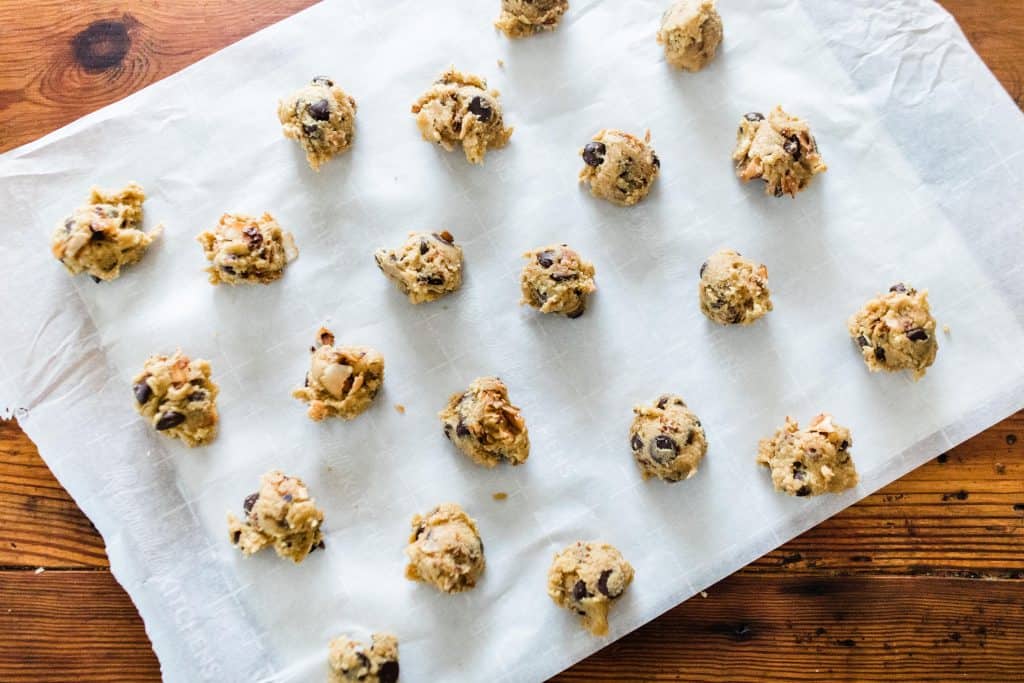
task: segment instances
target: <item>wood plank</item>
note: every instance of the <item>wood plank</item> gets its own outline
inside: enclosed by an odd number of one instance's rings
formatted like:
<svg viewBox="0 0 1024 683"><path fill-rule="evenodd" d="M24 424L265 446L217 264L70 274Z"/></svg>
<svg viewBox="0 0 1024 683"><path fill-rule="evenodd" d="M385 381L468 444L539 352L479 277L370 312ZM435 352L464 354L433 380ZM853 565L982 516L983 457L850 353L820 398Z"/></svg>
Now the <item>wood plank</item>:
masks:
<svg viewBox="0 0 1024 683"><path fill-rule="evenodd" d="M823 573L842 575L916 574L1002 578L1024 578L1024 410L936 460L929 463L750 565L743 571L762 574ZM34 446L13 422L0 423L0 549L0 566L62 568L107 567L102 540L40 459Z"/></svg>
<svg viewBox="0 0 1024 683"><path fill-rule="evenodd" d="M711 588L707 598L695 597L556 678L557 683L602 681L753 680L806 681L837 680L934 680L1005 681L1018 678L1024 654L1024 582L911 577L813 577L735 575ZM108 572L46 572L0 571L0 633L0 681L158 682L159 671L141 623L130 602Z"/></svg>

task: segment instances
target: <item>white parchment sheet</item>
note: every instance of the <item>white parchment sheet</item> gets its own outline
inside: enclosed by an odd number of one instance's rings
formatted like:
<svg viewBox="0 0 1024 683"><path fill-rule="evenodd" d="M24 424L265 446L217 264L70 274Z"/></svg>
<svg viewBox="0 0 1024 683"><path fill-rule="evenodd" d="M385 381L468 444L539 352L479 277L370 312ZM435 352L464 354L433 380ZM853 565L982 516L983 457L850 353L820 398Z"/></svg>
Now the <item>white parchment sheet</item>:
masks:
<svg viewBox="0 0 1024 683"><path fill-rule="evenodd" d="M104 535L114 573L140 609L168 681L324 681L327 641L336 634L391 630L400 638L403 681L535 681L555 673L879 487L1024 405L1024 279L1022 270L1024 119L943 10L926 0L721 0L726 36L719 59L698 75L668 69L654 37L665 0L576 0L558 32L512 43L492 30L498 2L352 0L316 6L99 112L0 158L0 264L5 280L0 335L0 405L17 416L51 468ZM50 231L96 184L113 188L133 179L145 186L147 225L165 222L166 232L141 262L111 284L69 277L47 250ZM148 355L178 348L210 360L221 389L221 432L213 446L192 450L152 432L133 411L130 381ZM922 381L868 374L844 327L847 316L898 279L928 289L943 334L937 361ZM791 415L803 422L824 409L852 429L861 486L840 496L798 500L776 493L754 459L757 443ZM421 140L408 107L448 64L484 76L501 91L512 142L478 168ZM268 551L247 560L227 542L226 519L271 467L303 477L326 512L326 548L296 567ZM779 104L810 121L830 170L795 200L765 197L760 183L741 185L729 159L740 115ZM484 470L453 450L435 418L449 395L484 373L501 375L529 423L533 451L526 466ZM352 422L312 423L288 392L302 381L314 332L326 322L344 343L373 345L387 358L385 389L369 412ZM402 578L410 515L451 499L479 520L489 562L483 581L468 594L446 596ZM265 287L211 287L196 236L226 211L266 211L294 233L302 254L281 281ZM635 584L612 611L610 637L593 638L545 595L545 572L555 551L579 538L614 542L637 569ZM711 448L697 477L678 485L641 481L627 446L631 407L665 391L682 394L705 424ZM276 100L321 72L335 79L358 100L357 141L351 152L314 174L276 121ZM664 170L646 201L625 210L596 200L577 184L578 149L602 126L651 133ZM400 243L409 229L449 229L465 249L467 278L458 294L414 308L377 271L371 251ZM696 299L697 272L706 255L725 245L768 265L775 311L749 329L721 329L702 318ZM599 290L580 320L543 315L517 305L522 251L554 241L567 241L596 264Z"/></svg>

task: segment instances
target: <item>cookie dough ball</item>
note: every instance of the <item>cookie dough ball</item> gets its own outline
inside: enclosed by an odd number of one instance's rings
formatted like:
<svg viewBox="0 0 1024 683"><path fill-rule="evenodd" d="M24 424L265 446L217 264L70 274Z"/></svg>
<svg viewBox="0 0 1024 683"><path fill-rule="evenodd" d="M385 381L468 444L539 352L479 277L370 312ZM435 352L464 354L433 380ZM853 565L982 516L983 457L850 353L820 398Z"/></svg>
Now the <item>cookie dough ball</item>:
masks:
<svg viewBox="0 0 1024 683"><path fill-rule="evenodd" d="M105 192L93 187L87 204L78 208L60 224L51 237L51 252L73 276L86 271L96 282L113 280L119 277L122 267L139 261L148 247L162 231L162 225L147 233L142 230L144 191L138 184L131 182L118 192Z"/></svg>
<svg viewBox="0 0 1024 683"><path fill-rule="evenodd" d="M789 115L777 106L766 118L762 113L753 112L746 114L740 124L733 159L737 164L737 176L745 181L761 178L766 184L765 193L780 197L786 194L793 196L808 186L814 175L828 170L821 157L815 140L804 120Z"/></svg>
<svg viewBox="0 0 1024 683"><path fill-rule="evenodd" d="M375 633L371 635L372 644L368 649L361 643L343 634L330 642L328 659L329 669L329 683L395 683L399 678L398 642L394 635L384 633Z"/></svg>
<svg viewBox="0 0 1024 683"><path fill-rule="evenodd" d="M888 293L876 297L867 302L862 309L851 317L848 322L849 333L858 346L867 366L872 372L909 370L915 380L922 378L936 358L938 347L935 331L937 324L930 311L927 290L919 291L903 283L897 283L891 287Z"/></svg>
<svg viewBox="0 0 1024 683"><path fill-rule="evenodd" d="M173 356L153 355L145 361L143 371L133 378L134 405L137 412L147 419L156 430L167 436L180 439L191 448L211 442L215 438L218 419L216 400L220 388L211 379L211 367L208 361L200 359L190 359L179 350Z"/></svg>
<svg viewBox="0 0 1024 683"><path fill-rule="evenodd" d="M840 492L857 485L858 477L849 449L853 443L849 429L834 423L831 415L823 413L816 416L805 429L801 430L797 422L787 417L784 427L780 428L773 436L760 441L757 457L757 462L770 468L773 485L776 490L795 496L803 496Z"/></svg>
<svg viewBox="0 0 1024 683"><path fill-rule="evenodd" d="M630 443L634 458L645 480L653 476L669 482L676 482L690 478L695 474L707 450L707 441L701 422L680 397L672 394L661 395L652 405L641 405L634 407L635 417L630 430Z"/></svg>
<svg viewBox="0 0 1024 683"><path fill-rule="evenodd" d="M523 254L527 261L521 273L522 304L527 304L545 313L563 314L571 318L578 318L584 314L588 296L596 290L594 266L565 244L559 244L539 248Z"/></svg>
<svg viewBox="0 0 1024 683"><path fill-rule="evenodd" d="M310 553L319 548L325 548L321 528L324 516L311 497L305 483L297 477L289 477L276 469L263 475L259 491L248 496L243 503L245 518L241 521L233 515L228 514L229 537L233 545L239 548L245 556L249 556L271 545L280 557L299 563Z"/></svg>
<svg viewBox="0 0 1024 683"><path fill-rule="evenodd" d="M592 195L622 206L631 206L646 197L660 169L660 161L650 146L650 131L643 140L624 132L611 129L603 129L580 151L585 164L579 175L580 181L589 184Z"/></svg>
<svg viewBox="0 0 1024 683"><path fill-rule="evenodd" d="M582 624L594 635L605 635L608 631L608 612L612 602L620 597L633 580L634 570L615 547L605 543L577 541L556 555L548 573L548 594L557 605L574 611L582 616Z"/></svg>
<svg viewBox="0 0 1024 683"><path fill-rule="evenodd" d="M446 408L439 413L445 436L460 450L478 464L489 467L505 462L514 466L524 463L529 455L529 439L526 425L519 408L510 403L507 386L498 377L482 377L475 380L465 392L453 394Z"/></svg>
<svg viewBox="0 0 1024 683"><path fill-rule="evenodd" d="M197 237L211 266L206 269L211 284L267 284L282 277L285 267L298 256L298 250L291 233L283 229L268 212L257 218L242 214L226 214L222 215L218 224L212 231L205 231Z"/></svg>
<svg viewBox="0 0 1024 683"><path fill-rule="evenodd" d="M510 38L519 38L529 36L538 32L554 30L558 25L563 15L568 9L569 5L568 0L501 0L501 13L495 25Z"/></svg>
<svg viewBox="0 0 1024 683"><path fill-rule="evenodd" d="M355 131L356 102L330 79L319 75L311 83L279 102L278 115L285 137L298 141L304 150L310 167L318 171L320 166L331 158L346 151L352 144Z"/></svg>
<svg viewBox="0 0 1024 683"><path fill-rule="evenodd" d="M330 330L322 327L317 334L315 346L311 347L312 357L310 370L306 376L304 387L294 390L291 395L309 404L308 415L313 421L320 421L330 416L351 420L365 411L371 404L382 386L384 375L384 357L371 347L359 346L334 346L335 338Z"/></svg>
<svg viewBox="0 0 1024 683"><path fill-rule="evenodd" d="M714 253L702 265L700 270L699 293L701 309L707 318L716 323L725 325L732 324L749 325L773 309L767 282L768 273L766 266L744 258L735 250L723 249Z"/></svg>
<svg viewBox="0 0 1024 683"><path fill-rule="evenodd" d="M702 69L713 59L723 38L723 25L714 0L677 0L665 11L657 37L658 43L664 46L667 61L674 67L694 72Z"/></svg>
<svg viewBox="0 0 1024 683"><path fill-rule="evenodd" d="M413 104L411 109L424 140L441 145L447 151L453 151L457 145L461 145L467 160L475 164L482 164L487 150L505 147L514 129L504 127L502 110L498 90L488 90L484 78L450 69L439 77L428 91Z"/></svg>
<svg viewBox="0 0 1024 683"><path fill-rule="evenodd" d="M413 304L433 301L460 288L462 280L463 253L461 247L457 246L450 232L444 231L439 233L419 232L410 232L407 241L396 250L378 249L374 255L377 265L387 278L395 283Z"/></svg>
<svg viewBox="0 0 1024 683"><path fill-rule="evenodd" d="M446 503L438 506L424 516L416 514L411 521L412 533L405 551L409 561L405 573L407 579L430 584L442 592L451 594L472 589L480 578L485 568L484 548L475 522L458 504Z"/></svg>

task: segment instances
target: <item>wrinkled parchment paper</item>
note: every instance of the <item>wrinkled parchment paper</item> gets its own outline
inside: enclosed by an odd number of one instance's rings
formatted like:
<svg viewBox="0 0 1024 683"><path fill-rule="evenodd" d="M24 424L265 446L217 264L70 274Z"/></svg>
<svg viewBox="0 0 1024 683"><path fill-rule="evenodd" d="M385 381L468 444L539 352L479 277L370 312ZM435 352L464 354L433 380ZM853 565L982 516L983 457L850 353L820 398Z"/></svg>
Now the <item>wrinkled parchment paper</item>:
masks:
<svg viewBox="0 0 1024 683"><path fill-rule="evenodd" d="M326 676L326 644L335 634L391 630L399 636L404 681L531 681L549 676L652 618L781 543L1024 405L1024 280L1021 267L1024 119L945 13L927 0L722 0L726 34L722 55L702 74L682 74L668 69L653 38L665 0L575 0L560 30L514 43L491 30L498 2L354 0L315 6L127 99L0 158L0 262L6 283L0 336L0 403L13 413L106 540L113 571L140 610L168 681L321 681ZM145 186L147 225L165 222L167 231L142 262L112 284L69 277L48 253L48 234L95 185L117 187L132 178ZM221 436L210 446L193 451L151 432L133 411L130 381L148 355L178 348L211 361L221 389ZM847 315L898 279L929 289L942 334L937 362L922 381L868 374L844 328ZM778 495L753 460L757 443L791 414L803 422L824 409L851 428L862 485L844 495L807 500ZM421 141L408 106L448 64L483 75L501 91L513 142L478 168ZM326 512L327 548L295 567L268 551L247 560L228 544L225 519L272 467L303 477ZM736 181L729 158L739 116L778 104L810 120L830 170L795 200L776 200ZM524 467L482 470L451 449L435 416L449 395L484 373L502 375L531 427L532 457ZM312 424L288 392L303 379L314 331L326 322L344 343L373 345L388 359L385 390L368 413L351 423ZM448 597L402 578L410 515L447 500L459 501L479 522L488 553L485 579L470 593ZM295 233L302 254L281 281L266 287L210 287L196 236L226 211L266 211ZM545 595L545 573L554 551L579 538L612 541L635 566L637 581L612 611L610 637L593 638ZM706 425L711 448L698 476L678 485L641 481L627 446L631 406L668 391L681 393ZM359 101L357 140L353 151L314 174L294 143L280 137L276 100L321 72L332 76ZM664 170L648 200L629 210L598 202L576 184L579 148L602 126L651 133ZM376 271L372 249L399 244L410 229L449 229L466 250L467 279L459 294L414 308ZM697 270L707 254L728 245L768 265L776 311L749 329L722 329L702 319L696 297ZM572 322L516 306L522 251L565 240L596 263L599 290L585 316Z"/></svg>

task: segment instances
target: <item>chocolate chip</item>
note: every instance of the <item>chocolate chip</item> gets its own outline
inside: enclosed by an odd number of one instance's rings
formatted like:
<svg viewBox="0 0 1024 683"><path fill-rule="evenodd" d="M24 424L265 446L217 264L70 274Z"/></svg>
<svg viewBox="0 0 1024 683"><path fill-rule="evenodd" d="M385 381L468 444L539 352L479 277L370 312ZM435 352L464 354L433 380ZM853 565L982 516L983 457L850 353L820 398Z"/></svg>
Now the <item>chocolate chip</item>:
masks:
<svg viewBox="0 0 1024 683"><path fill-rule="evenodd" d="M152 396L152 389L145 380L144 380L134 385L133 390L136 399L139 404L145 404Z"/></svg>
<svg viewBox="0 0 1024 683"><path fill-rule="evenodd" d="M575 601L580 601L592 595L587 589L585 582L583 580L579 580L574 584L573 591L573 597Z"/></svg>
<svg viewBox="0 0 1024 683"><path fill-rule="evenodd" d="M806 479L806 468L804 464L799 461L795 461L792 465L792 475L795 480L802 481Z"/></svg>
<svg viewBox="0 0 1024 683"><path fill-rule="evenodd" d="M876 359L880 362L885 362L886 356L884 349L881 347L876 346L874 349L874 355Z"/></svg>
<svg viewBox="0 0 1024 683"><path fill-rule="evenodd" d="M575 310L568 313L567 317L571 319L576 319L582 316L585 312L585 308L582 304L580 307Z"/></svg>
<svg viewBox="0 0 1024 683"><path fill-rule="evenodd" d="M444 434L446 438L451 439L452 426L449 424L445 424L443 430Z"/></svg>
<svg viewBox="0 0 1024 683"><path fill-rule="evenodd" d="M869 345L868 339L864 335L859 335L856 340L859 346L863 348Z"/></svg>
<svg viewBox="0 0 1024 683"><path fill-rule="evenodd" d="M903 293L907 291L907 289L904 283L897 283L892 286L889 289L890 292L898 292Z"/></svg>
<svg viewBox="0 0 1024 683"><path fill-rule="evenodd" d="M584 148L582 154L583 159L586 164L593 167L599 166L603 163L606 152L606 146L600 142L589 142Z"/></svg>
<svg viewBox="0 0 1024 683"><path fill-rule="evenodd" d="M311 546L309 550L310 554L311 553L318 549L325 549L325 544L323 540L322 540L317 543Z"/></svg>
<svg viewBox="0 0 1024 683"><path fill-rule="evenodd" d="M426 525L420 524L416 529L414 539L419 539L423 535L426 530Z"/></svg>
<svg viewBox="0 0 1024 683"><path fill-rule="evenodd" d="M906 333L908 338L913 341L927 341L929 337L926 331L921 328L913 328Z"/></svg>
<svg viewBox="0 0 1024 683"><path fill-rule="evenodd" d="M550 251L543 251L537 255L536 259L538 264L545 269L549 268L553 265L554 261L554 253Z"/></svg>
<svg viewBox="0 0 1024 683"><path fill-rule="evenodd" d="M236 545L239 543L241 535L241 530L237 530L233 532L232 537L232 544Z"/></svg>
<svg viewBox="0 0 1024 683"><path fill-rule="evenodd" d="M170 429L179 425L185 422L186 417L183 413L175 411L169 411L162 414L154 427L159 431Z"/></svg>
<svg viewBox="0 0 1024 683"><path fill-rule="evenodd" d="M848 449L850 444L847 440L843 440L839 446L839 450L842 451Z"/></svg>
<svg viewBox="0 0 1024 683"><path fill-rule="evenodd" d="M576 273L553 273L550 277L552 281L558 282L569 281L578 279L579 275Z"/></svg>
<svg viewBox="0 0 1024 683"><path fill-rule="evenodd" d="M661 396L657 402L656 406L660 409L664 409L669 401L669 396Z"/></svg>
<svg viewBox="0 0 1024 683"><path fill-rule="evenodd" d="M699 277L703 277L705 273L708 266L708 261L704 261L701 266L699 273Z"/></svg>
<svg viewBox="0 0 1024 683"><path fill-rule="evenodd" d="M754 122L764 121L765 117L764 115L758 112L750 112L744 115L744 117L747 121Z"/></svg>
<svg viewBox="0 0 1024 683"><path fill-rule="evenodd" d="M784 150L792 156L795 160L799 161L801 157L802 151L801 144L798 137L794 135L789 137L783 146Z"/></svg>
<svg viewBox="0 0 1024 683"><path fill-rule="evenodd" d="M454 244L454 239L450 232L446 231L442 231L441 233L433 233L433 236L439 240L444 242L450 245Z"/></svg>
<svg viewBox="0 0 1024 683"><path fill-rule="evenodd" d="M678 454L678 445L671 437L664 435L658 435L651 443L649 449L650 455L655 461L664 463L673 459Z"/></svg>
<svg viewBox="0 0 1024 683"><path fill-rule="evenodd" d="M312 118L318 121L327 121L330 117L330 105L327 99L321 99L308 105L307 110Z"/></svg>
<svg viewBox="0 0 1024 683"><path fill-rule="evenodd" d="M250 250L257 250L263 243L263 237L257 226L252 225L243 229L243 233L247 239Z"/></svg>
<svg viewBox="0 0 1024 683"><path fill-rule="evenodd" d="M465 437L470 435L470 430L466 426L461 418L456 427L456 434L460 437Z"/></svg>
<svg viewBox="0 0 1024 683"><path fill-rule="evenodd" d="M635 434L631 438L631 447L633 451L640 451L643 446L643 442L639 435Z"/></svg>
<svg viewBox="0 0 1024 683"><path fill-rule="evenodd" d="M651 161L652 165L656 168L660 168L661 164L660 160L655 153L652 152L651 155L652 159Z"/></svg>
<svg viewBox="0 0 1024 683"><path fill-rule="evenodd" d="M799 497L803 497L808 496L811 492L810 487L806 485L802 485L794 494Z"/></svg>
<svg viewBox="0 0 1024 683"><path fill-rule="evenodd" d="M421 240L419 246L419 251L420 255L424 255L429 251L429 246L425 240Z"/></svg>
<svg viewBox="0 0 1024 683"><path fill-rule="evenodd" d="M319 128L314 124L307 124L303 123L302 127L304 134L309 137L312 137L318 134Z"/></svg>
<svg viewBox="0 0 1024 683"><path fill-rule="evenodd" d="M473 98L468 106L468 110L476 116L480 120L485 123L490 121L493 112L489 103L479 96Z"/></svg>
<svg viewBox="0 0 1024 683"><path fill-rule="evenodd" d="M90 275L90 276L94 283L98 283L102 282L102 278L98 277L94 275Z"/></svg>
<svg viewBox="0 0 1024 683"><path fill-rule="evenodd" d="M206 398L206 391L197 391L192 393L187 396L189 401L200 401Z"/></svg>
<svg viewBox="0 0 1024 683"><path fill-rule="evenodd" d="M397 661L389 660L382 663L378 670L377 676L380 683L396 683L399 676L399 665Z"/></svg>
<svg viewBox="0 0 1024 683"><path fill-rule="evenodd" d="M598 582L598 590L607 597L612 598L618 597L619 593L613 595L608 586L608 581L614 570L606 569L601 572Z"/></svg>
<svg viewBox="0 0 1024 683"><path fill-rule="evenodd" d="M289 493L282 495L282 498L284 501L289 503L293 501L293 495Z"/></svg>
<svg viewBox="0 0 1024 683"><path fill-rule="evenodd" d="M331 79L325 76L317 76L312 79L312 85L323 85L329 87L333 87L334 83Z"/></svg>
<svg viewBox="0 0 1024 683"><path fill-rule="evenodd" d="M426 281L428 285L441 286L445 284L444 276L437 275L432 275L427 277Z"/></svg>
<svg viewBox="0 0 1024 683"><path fill-rule="evenodd" d="M690 446L693 442L695 438L695 433L692 429L688 431L687 438L685 444Z"/></svg>
<svg viewBox="0 0 1024 683"><path fill-rule="evenodd" d="M246 513L250 513L254 505L259 497L259 491L251 494L245 498L243 504L243 508Z"/></svg>
<svg viewBox="0 0 1024 683"><path fill-rule="evenodd" d="M228 274L235 274L236 272L234 268L230 266L224 265L220 266L220 270Z"/></svg>
<svg viewBox="0 0 1024 683"><path fill-rule="evenodd" d="M365 668L369 670L371 666L371 662L369 658L362 652L357 651L355 654L358 657L360 666Z"/></svg>
<svg viewBox="0 0 1024 683"><path fill-rule="evenodd" d="M774 192L774 197L778 198L783 197L785 193L781 185L777 186Z"/></svg>

